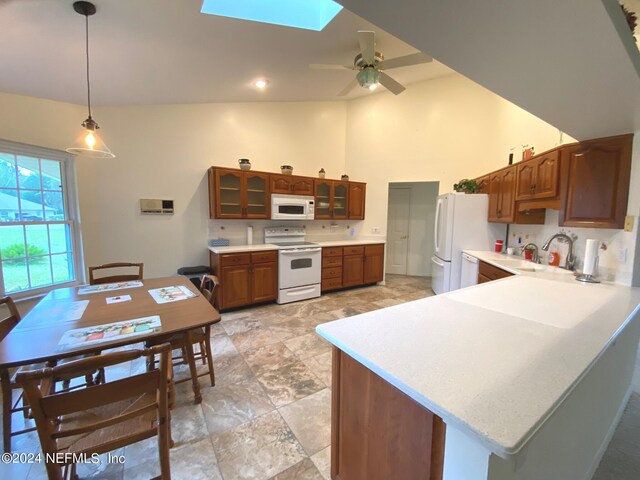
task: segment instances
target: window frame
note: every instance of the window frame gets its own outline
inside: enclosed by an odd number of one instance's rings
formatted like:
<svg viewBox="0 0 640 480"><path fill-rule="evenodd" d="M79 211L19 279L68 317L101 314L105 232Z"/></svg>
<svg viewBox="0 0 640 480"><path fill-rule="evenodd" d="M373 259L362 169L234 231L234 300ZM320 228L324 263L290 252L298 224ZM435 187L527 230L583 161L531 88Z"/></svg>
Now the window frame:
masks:
<svg viewBox="0 0 640 480"><path fill-rule="evenodd" d="M0 226L46 225L55 224L69 225L71 245L71 253L75 279L71 281L36 287L21 291L6 294L2 269L0 266L0 297L9 295L16 300L24 300L45 296L50 290L78 285L85 283L84 259L79 202L77 187L77 179L75 165L76 160L75 156L63 151L6 140L0 138L0 152L52 161L58 161L61 165L62 194L67 220L56 220L0 222ZM44 192L42 182L39 191ZM49 250L49 259L51 254Z"/></svg>

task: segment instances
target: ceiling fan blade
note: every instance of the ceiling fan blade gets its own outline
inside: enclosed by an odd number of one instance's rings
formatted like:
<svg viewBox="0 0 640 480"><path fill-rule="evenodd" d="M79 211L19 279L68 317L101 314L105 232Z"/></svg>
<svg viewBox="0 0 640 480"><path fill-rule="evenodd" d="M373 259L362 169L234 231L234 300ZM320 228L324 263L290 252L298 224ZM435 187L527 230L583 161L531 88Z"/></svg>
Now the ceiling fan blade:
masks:
<svg viewBox="0 0 640 480"><path fill-rule="evenodd" d="M355 66L351 65L347 65L327 64L311 64L310 63L309 68L313 69L328 70L353 70Z"/></svg>
<svg viewBox="0 0 640 480"><path fill-rule="evenodd" d="M432 62L433 58L426 54L421 52L416 53L407 55L390 59L383 62L383 67L385 70L407 66L426 63Z"/></svg>
<svg viewBox="0 0 640 480"><path fill-rule="evenodd" d="M388 75L384 72L380 72L379 83L381 84L390 91L394 94L397 95L404 91L406 88Z"/></svg>
<svg viewBox="0 0 640 480"><path fill-rule="evenodd" d="M374 32L372 31L358 31L358 39L362 55L364 62L368 65L373 65L374 61L375 54L374 45L375 47Z"/></svg>
<svg viewBox="0 0 640 480"><path fill-rule="evenodd" d="M354 79L350 81L344 89L339 92L337 96L343 96L347 95L350 91L354 89L358 84L357 80L354 77Z"/></svg>

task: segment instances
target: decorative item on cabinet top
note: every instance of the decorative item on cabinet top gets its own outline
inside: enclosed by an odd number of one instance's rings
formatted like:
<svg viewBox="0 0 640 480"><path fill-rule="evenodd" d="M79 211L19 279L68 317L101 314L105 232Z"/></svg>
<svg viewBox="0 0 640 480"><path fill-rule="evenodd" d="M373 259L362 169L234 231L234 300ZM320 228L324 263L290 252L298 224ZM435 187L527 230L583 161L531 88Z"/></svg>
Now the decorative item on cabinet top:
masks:
<svg viewBox="0 0 640 480"><path fill-rule="evenodd" d="M283 165L279 168L281 168L281 173L285 175L291 175L293 171L293 167L289 165Z"/></svg>
<svg viewBox="0 0 640 480"><path fill-rule="evenodd" d="M321 168L318 173L318 177L321 179L324 179L326 174L326 173L324 169L325 168Z"/></svg>
<svg viewBox="0 0 640 480"><path fill-rule="evenodd" d="M251 164L249 159L242 158L238 160L239 166L241 170L250 170L251 168Z"/></svg>
<svg viewBox="0 0 640 480"><path fill-rule="evenodd" d="M453 185L454 192L476 193L478 189L478 182L473 179L462 179L457 183Z"/></svg>

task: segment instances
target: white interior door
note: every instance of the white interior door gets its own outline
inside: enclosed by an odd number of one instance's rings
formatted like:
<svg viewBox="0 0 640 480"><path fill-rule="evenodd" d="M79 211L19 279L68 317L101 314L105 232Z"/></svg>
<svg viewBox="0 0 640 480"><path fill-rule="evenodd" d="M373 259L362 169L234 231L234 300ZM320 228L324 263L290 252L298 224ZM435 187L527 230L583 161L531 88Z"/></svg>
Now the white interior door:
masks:
<svg viewBox="0 0 640 480"><path fill-rule="evenodd" d="M407 275L407 267L410 218L411 192L411 188L389 188L387 238L387 258L386 273L395 274Z"/></svg>

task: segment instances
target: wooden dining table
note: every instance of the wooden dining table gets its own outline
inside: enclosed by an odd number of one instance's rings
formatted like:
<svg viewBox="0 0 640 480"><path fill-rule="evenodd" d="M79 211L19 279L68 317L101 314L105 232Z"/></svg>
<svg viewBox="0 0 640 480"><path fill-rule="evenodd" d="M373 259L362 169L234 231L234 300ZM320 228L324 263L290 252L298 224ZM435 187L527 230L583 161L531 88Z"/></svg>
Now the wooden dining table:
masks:
<svg viewBox="0 0 640 480"><path fill-rule="evenodd" d="M0 367L14 367L42 362L54 361L132 344L169 334L176 334L215 323L220 320L220 314L200 293L187 277L168 277L144 279L140 287L81 294L78 286L56 289L49 292L19 323L0 343ZM161 328L130 336L114 337L105 342L77 343L71 348L61 348L59 343L64 334L70 330L95 327L116 322L138 319L156 315L160 317ZM188 299L158 304L148 290L180 285L187 288L195 295ZM77 319L65 317L87 301L86 308ZM132 300L108 304L107 298L120 297L129 295Z"/></svg>

